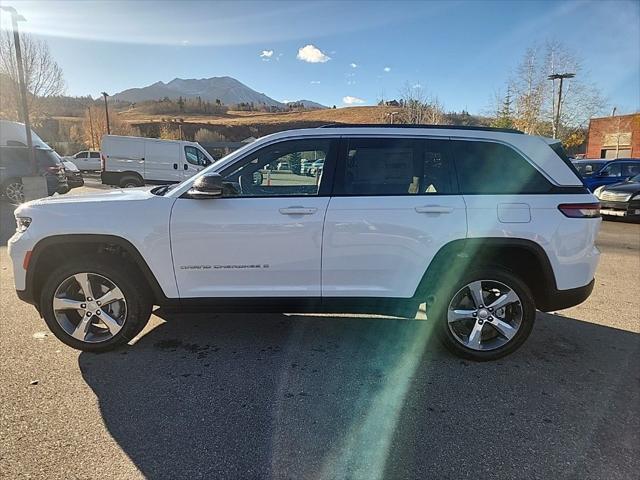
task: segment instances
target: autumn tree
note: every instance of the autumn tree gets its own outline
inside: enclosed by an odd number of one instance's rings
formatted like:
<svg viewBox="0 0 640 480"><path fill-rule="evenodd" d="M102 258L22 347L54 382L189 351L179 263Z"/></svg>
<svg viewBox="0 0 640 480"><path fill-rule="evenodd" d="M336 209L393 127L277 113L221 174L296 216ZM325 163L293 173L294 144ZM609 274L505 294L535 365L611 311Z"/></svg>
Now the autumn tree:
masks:
<svg viewBox="0 0 640 480"><path fill-rule="evenodd" d="M65 86L62 70L52 57L46 42L36 39L28 34L20 34L20 40L24 65L25 84L27 91L27 103L30 114L36 117L43 115L42 104L42 99L53 96L60 95L64 92ZM18 74L18 66L15 53L14 39L12 33L3 30L0 34L0 76L3 77L2 84L2 108L4 115L11 119L22 120Z"/></svg>
<svg viewBox="0 0 640 480"><path fill-rule="evenodd" d="M437 97L433 96L428 96L420 85L412 85L407 82L400 91L401 96L399 122L406 124L443 124L447 123L443 107Z"/></svg>
<svg viewBox="0 0 640 480"><path fill-rule="evenodd" d="M84 144L89 148L94 149L99 149L100 147L102 136L107 133L107 128L105 111L103 106L93 104L88 106L79 128L72 129L71 134L72 140ZM140 135L139 130L123 120L118 113L114 111L109 106L109 125L111 134L115 135L136 136Z"/></svg>
<svg viewBox="0 0 640 480"><path fill-rule="evenodd" d="M598 88L589 82L588 72L584 71L580 58L559 42L551 41L542 46L535 45L528 48L513 75L507 80L506 93L497 100L496 104L502 106L496 111L495 122L505 123L504 110L505 103L512 104L511 116L513 126L529 134L552 136L573 144L581 138L580 132L588 122L589 118L602 112L606 102ZM547 78L553 73L573 73L577 76L563 82L562 101L560 107L560 119L557 131L554 131L554 115L557 110L558 84Z"/></svg>

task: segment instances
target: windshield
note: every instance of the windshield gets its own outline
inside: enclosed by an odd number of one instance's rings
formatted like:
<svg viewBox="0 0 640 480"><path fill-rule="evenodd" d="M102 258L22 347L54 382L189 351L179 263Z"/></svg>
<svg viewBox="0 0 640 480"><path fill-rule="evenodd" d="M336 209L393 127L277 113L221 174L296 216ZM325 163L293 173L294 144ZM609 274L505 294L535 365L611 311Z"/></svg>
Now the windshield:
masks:
<svg viewBox="0 0 640 480"><path fill-rule="evenodd" d="M640 174L637 174L629 179L630 182L633 182L640 183Z"/></svg>
<svg viewBox="0 0 640 480"><path fill-rule="evenodd" d="M573 164L576 169L583 177L590 176L597 172L606 162L588 162L580 161L578 162L573 162Z"/></svg>

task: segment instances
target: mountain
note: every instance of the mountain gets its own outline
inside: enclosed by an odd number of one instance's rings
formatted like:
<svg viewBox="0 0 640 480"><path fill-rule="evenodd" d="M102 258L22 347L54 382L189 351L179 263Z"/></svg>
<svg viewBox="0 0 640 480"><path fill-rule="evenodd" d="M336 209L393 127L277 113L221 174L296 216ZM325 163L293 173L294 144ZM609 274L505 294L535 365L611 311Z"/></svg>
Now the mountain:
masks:
<svg viewBox="0 0 640 480"><path fill-rule="evenodd" d="M286 103L289 106L298 104L302 104L303 107L307 109L327 109L328 107L313 101L302 99L304 100L300 100Z"/></svg>
<svg viewBox="0 0 640 480"><path fill-rule="evenodd" d="M128 89L113 95L112 99L116 101L137 102L148 100L157 100L167 97L171 99L184 98L195 98L199 97L205 100L214 102L217 98L224 104L228 105L242 103L267 104L265 105L283 107L282 103L275 100L262 93L257 92L232 77L214 77L206 79L183 79L177 78L167 83L160 81L145 87Z"/></svg>

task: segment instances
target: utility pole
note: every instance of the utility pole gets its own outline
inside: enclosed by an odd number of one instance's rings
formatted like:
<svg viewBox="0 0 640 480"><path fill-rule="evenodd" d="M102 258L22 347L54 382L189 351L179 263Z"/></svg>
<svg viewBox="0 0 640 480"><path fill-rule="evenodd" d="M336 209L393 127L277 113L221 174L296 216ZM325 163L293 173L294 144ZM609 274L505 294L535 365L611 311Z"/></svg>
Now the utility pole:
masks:
<svg viewBox="0 0 640 480"><path fill-rule="evenodd" d="M31 131L31 127L28 108L26 86L20 40L18 26L18 21L27 21L24 17L18 14L14 7L1 7L1 9L8 12L11 16L12 22L12 27L18 72L19 87L20 91L22 112L22 118L25 125L27 145L29 152L29 157L34 175L37 175L38 170L35 158L35 153L33 146Z"/></svg>
<svg viewBox="0 0 640 480"><path fill-rule="evenodd" d="M88 109L89 118L90 122L90 130L91 142L91 146L92 150L95 149L94 136L93 123L92 119L92 115L91 106L89 106Z"/></svg>
<svg viewBox="0 0 640 480"><path fill-rule="evenodd" d="M555 80L559 78L558 100L555 114L555 118L553 122L553 138L556 139L559 133L560 121L561 107L563 84L563 80L576 77L574 73L563 73L561 74L552 74L547 77L548 79L553 81L555 86Z"/></svg>
<svg viewBox="0 0 640 480"><path fill-rule="evenodd" d="M109 116L108 109L107 98L109 95L105 92L101 92L104 98L105 109L106 119L107 130L107 134L110 135L110 129Z"/></svg>

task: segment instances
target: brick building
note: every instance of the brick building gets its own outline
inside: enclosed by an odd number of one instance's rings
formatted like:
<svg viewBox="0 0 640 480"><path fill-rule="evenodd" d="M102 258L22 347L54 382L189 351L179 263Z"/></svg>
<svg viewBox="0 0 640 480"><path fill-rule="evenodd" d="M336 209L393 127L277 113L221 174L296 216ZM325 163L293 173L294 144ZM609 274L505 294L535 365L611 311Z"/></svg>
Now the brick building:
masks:
<svg viewBox="0 0 640 480"><path fill-rule="evenodd" d="M590 120L587 139L587 145L586 158L640 158L640 113L633 114L614 116L599 118L593 118Z"/></svg>

